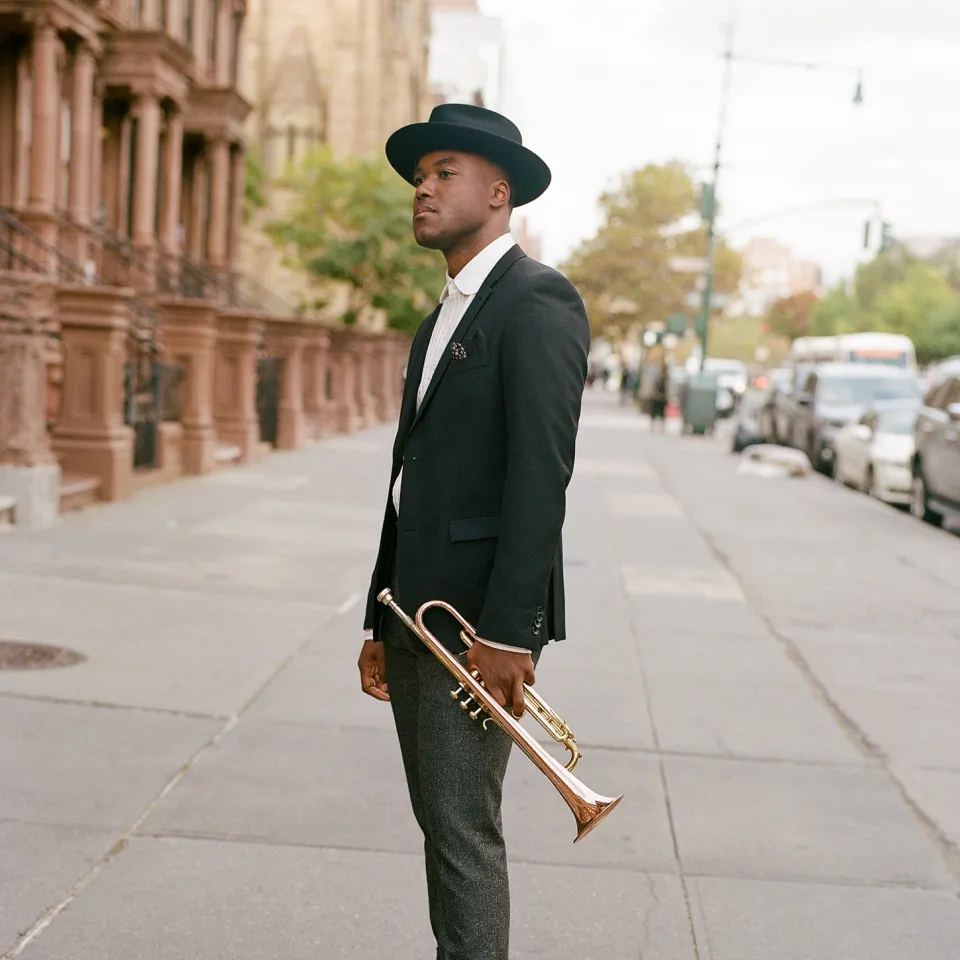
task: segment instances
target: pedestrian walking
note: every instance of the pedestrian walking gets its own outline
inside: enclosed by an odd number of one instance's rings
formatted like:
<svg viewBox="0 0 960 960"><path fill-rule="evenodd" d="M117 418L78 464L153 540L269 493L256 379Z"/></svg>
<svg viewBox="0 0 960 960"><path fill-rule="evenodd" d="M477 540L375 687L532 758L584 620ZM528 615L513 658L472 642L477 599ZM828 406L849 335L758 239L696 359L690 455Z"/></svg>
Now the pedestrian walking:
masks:
<svg viewBox="0 0 960 960"><path fill-rule="evenodd" d="M533 684L541 647L565 634L561 533L587 367L589 328L582 299L562 275L524 255L508 234L511 210L542 195L552 179L546 163L523 145L519 129L504 116L474 105L447 104L436 107L427 122L401 128L387 140L387 157L397 172L415 187L413 229L418 244L444 253L448 278L438 306L420 326L411 348L379 547L366 608L365 636L358 664L365 693L392 706L413 812L423 833L430 918L440 960L507 960L510 913L507 863L501 824L501 797L512 740L496 726L485 730L450 700L450 674L418 638L376 600L385 587L409 611L434 598L448 601L476 626L479 641L466 650L456 622L441 613L427 625L469 670L476 669L497 701L519 718L524 712L523 683Z"/></svg>
<svg viewBox="0 0 960 960"><path fill-rule="evenodd" d="M666 358L664 357L657 372L652 395L650 408L651 422L651 430L665 431L665 420L669 387L669 368Z"/></svg>

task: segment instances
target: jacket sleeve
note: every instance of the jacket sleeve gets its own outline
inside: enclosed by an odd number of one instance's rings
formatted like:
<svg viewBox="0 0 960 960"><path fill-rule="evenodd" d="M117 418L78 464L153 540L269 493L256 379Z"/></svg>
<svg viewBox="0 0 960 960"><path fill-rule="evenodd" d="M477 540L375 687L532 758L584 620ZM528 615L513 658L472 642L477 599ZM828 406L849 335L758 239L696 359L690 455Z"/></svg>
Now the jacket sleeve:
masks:
<svg viewBox="0 0 960 960"><path fill-rule="evenodd" d="M535 650L545 642L544 612L551 572L556 558L565 514L566 489L572 475L577 431L587 368L590 335L587 317L580 295L562 275L552 271L537 279L531 290L518 298L503 336L501 358L507 441L507 462L501 508L500 535L486 598L477 624L480 638Z"/></svg>

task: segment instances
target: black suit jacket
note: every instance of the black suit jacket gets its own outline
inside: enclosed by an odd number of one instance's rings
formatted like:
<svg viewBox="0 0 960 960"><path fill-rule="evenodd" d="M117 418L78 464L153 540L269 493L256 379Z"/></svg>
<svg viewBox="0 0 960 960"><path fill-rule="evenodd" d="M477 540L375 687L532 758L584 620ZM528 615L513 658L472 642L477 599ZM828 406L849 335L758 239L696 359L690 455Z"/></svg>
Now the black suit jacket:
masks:
<svg viewBox="0 0 960 960"><path fill-rule="evenodd" d="M365 624L379 641L383 616L395 616L375 599L389 582L395 554L398 579L395 599L411 616L423 601L441 599L453 604L488 640L536 650L549 640L565 637L561 532L565 511L565 494L574 466L575 444L587 367L589 328L583 301L563 275L525 256L516 245L500 260L481 287L453 335L417 412L416 397L429 340L440 311L439 307L421 325L411 346L379 550L368 597ZM454 620L439 612L426 622L452 651L463 650ZM403 466L399 519L389 491Z"/></svg>

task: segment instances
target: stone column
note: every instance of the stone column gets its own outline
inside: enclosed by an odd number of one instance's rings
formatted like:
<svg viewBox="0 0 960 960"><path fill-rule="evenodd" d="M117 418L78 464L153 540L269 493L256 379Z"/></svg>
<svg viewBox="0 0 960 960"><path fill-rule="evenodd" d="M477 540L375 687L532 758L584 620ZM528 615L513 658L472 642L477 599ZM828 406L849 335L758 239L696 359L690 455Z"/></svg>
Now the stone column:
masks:
<svg viewBox="0 0 960 960"><path fill-rule="evenodd" d="M24 217L25 222L48 243L55 244L57 239L55 214L57 170L59 155L60 89L58 62L61 45L56 27L48 19L42 19L35 25L32 48L33 98L32 133L28 208Z"/></svg>
<svg viewBox="0 0 960 960"><path fill-rule="evenodd" d="M133 240L136 245L151 253L155 246L155 232L161 113L160 101L154 92L140 95L134 108L138 119L137 131L135 182L134 189Z"/></svg>
<svg viewBox="0 0 960 960"><path fill-rule="evenodd" d="M134 432L124 424L124 376L130 320L128 303L132 295L130 289L62 286L57 293L64 352L64 383L60 415L54 431L53 446L64 470L95 477L100 481L100 498L110 501L122 499L130 493L133 477Z"/></svg>
<svg viewBox="0 0 960 960"><path fill-rule="evenodd" d="M330 423L337 432L348 433L358 429L360 420L356 399L356 360L354 348L355 335L349 327L338 326L331 329L331 353L330 358L332 386L332 395L330 403Z"/></svg>
<svg viewBox="0 0 960 960"><path fill-rule="evenodd" d="M167 23L165 26L167 32L172 36L183 43L188 44L189 40L183 36L184 9L183 4L184 0L167 0Z"/></svg>
<svg viewBox="0 0 960 960"><path fill-rule="evenodd" d="M319 440L329 432L330 428L328 421L328 375L330 355L330 332L318 322L305 323L306 343L304 353L304 384L303 403L307 426L307 432L310 439Z"/></svg>
<svg viewBox="0 0 960 960"><path fill-rule="evenodd" d="M239 447L242 462L254 459L259 453L260 431L257 407L257 348L264 329L264 317L233 310L218 313L214 377L214 418L218 441Z"/></svg>
<svg viewBox="0 0 960 960"><path fill-rule="evenodd" d="M393 384L394 360L396 344L392 334L388 331L378 337L374 343L374 354L372 380L372 390L375 401L375 412L378 419L387 420L395 417Z"/></svg>
<svg viewBox="0 0 960 960"><path fill-rule="evenodd" d="M50 446L46 422L47 374L45 351L46 336L40 319L34 312L32 291L19 289L14 282L0 291L0 498L13 497L16 525L31 529L38 529L52 525L59 512L60 469Z"/></svg>
<svg viewBox="0 0 960 960"><path fill-rule="evenodd" d="M214 270L221 271L226 267L227 241L227 231L229 212L229 190L230 166L229 145L226 140L218 139L208 145L208 155L210 159L209 173L212 177L211 200L207 261Z"/></svg>
<svg viewBox="0 0 960 960"><path fill-rule="evenodd" d="M92 49L86 42L81 42L77 48L73 63L72 118L68 208L72 219L78 226L67 251L81 264L87 260L88 239L84 228L89 225L91 209L91 168L93 157L93 138L99 136L99 127L95 130L93 126L94 78L95 61Z"/></svg>
<svg viewBox="0 0 960 960"><path fill-rule="evenodd" d="M283 362L283 370L278 411L277 436L277 449L298 449L304 445L307 437L307 424L303 402L303 357L307 334L304 323L296 318L268 317L266 325L265 341L268 353L272 356L280 358Z"/></svg>
<svg viewBox="0 0 960 960"><path fill-rule="evenodd" d="M233 4L227 0L220 0L218 11L217 22L212 26L216 31L216 45L215 62L213 66L213 74L215 85L220 88L229 88L231 84L231 22L233 10Z"/></svg>
<svg viewBox="0 0 960 960"><path fill-rule="evenodd" d="M174 107L167 120L165 155L163 165L165 177L165 188L163 208L161 214L160 235L161 245L166 258L174 265L181 252L177 237L181 205L182 179L182 160L184 125L182 113Z"/></svg>
<svg viewBox="0 0 960 960"><path fill-rule="evenodd" d="M353 346L355 357L356 377L355 381L357 410L361 427L371 427L377 423L376 400L373 391L375 342L370 333L357 331Z"/></svg>
<svg viewBox="0 0 960 960"><path fill-rule="evenodd" d="M202 301L182 300L160 300L157 306L163 321L165 362L182 366L185 373L181 388L182 460L184 473L192 475L207 474L215 469L216 435L214 424L214 354L217 335L217 315L214 307Z"/></svg>

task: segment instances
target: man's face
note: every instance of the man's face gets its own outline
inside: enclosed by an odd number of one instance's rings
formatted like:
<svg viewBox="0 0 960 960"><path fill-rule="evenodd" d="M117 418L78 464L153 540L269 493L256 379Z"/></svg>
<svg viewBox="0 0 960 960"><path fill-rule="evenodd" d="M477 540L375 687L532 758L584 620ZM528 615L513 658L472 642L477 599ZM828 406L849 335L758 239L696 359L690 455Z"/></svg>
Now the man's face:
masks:
<svg viewBox="0 0 960 960"><path fill-rule="evenodd" d="M498 185L504 183L495 165L483 158L472 154L445 150L431 153L421 158L414 173L415 194L413 216L413 228L416 242L424 247L443 251L449 249L464 237L476 232L486 224L500 204L498 198Z"/></svg>

